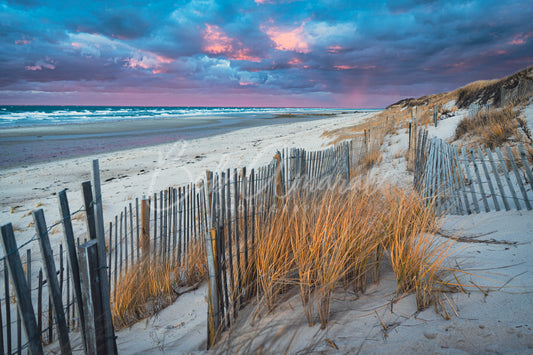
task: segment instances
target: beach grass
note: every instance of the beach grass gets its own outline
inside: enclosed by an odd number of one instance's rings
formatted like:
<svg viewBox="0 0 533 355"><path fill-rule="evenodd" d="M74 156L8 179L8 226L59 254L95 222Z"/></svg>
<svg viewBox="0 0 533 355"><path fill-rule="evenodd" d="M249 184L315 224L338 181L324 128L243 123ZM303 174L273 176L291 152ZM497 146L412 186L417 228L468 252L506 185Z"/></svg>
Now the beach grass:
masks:
<svg viewBox="0 0 533 355"><path fill-rule="evenodd" d="M119 277L112 296L112 312L114 325L118 329L124 328L142 319L155 314L175 301L179 294L178 290L179 286L192 285L206 279L207 269L205 254L205 246L202 240L190 242L186 256L185 254L183 264L159 257L152 258L152 260L143 260L135 264Z"/></svg>
<svg viewBox="0 0 533 355"><path fill-rule="evenodd" d="M332 189L321 191L301 191L287 197L282 208L276 214L271 222L258 230L258 244L253 256L259 277L257 283L261 296L256 312L272 312L283 299L282 295L292 286L298 289L305 314L310 326L319 321L323 329L328 323L333 292L340 287L350 287L355 293L364 292L369 283L379 281L380 271L385 258L389 261L397 281L397 298L406 293L416 293L417 308L424 309L436 301L440 293L448 289L443 276L451 271L443 267L443 262L449 253L452 241L440 241L436 235L439 225L432 204L427 205L415 191L406 192L393 186L378 187L366 182L359 182L348 189L340 184Z"/></svg>
<svg viewBox="0 0 533 355"><path fill-rule="evenodd" d="M521 126L520 112L510 105L503 108L491 109L483 109L471 116L465 116L458 124L455 131L454 140L458 140L462 138L468 138L475 143L491 148L499 147L513 139L520 140L521 132L518 131Z"/></svg>

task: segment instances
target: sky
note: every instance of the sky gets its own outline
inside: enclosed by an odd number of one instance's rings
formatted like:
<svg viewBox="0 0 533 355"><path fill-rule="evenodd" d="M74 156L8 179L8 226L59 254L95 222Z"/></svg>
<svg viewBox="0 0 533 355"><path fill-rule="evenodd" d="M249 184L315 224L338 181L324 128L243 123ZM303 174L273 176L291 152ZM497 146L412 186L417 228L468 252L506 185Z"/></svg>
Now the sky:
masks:
<svg viewBox="0 0 533 355"><path fill-rule="evenodd" d="M533 65L533 1L498 0L450 1L352 1L244 0L138 1L0 0L0 104L45 105L248 106L373 108L384 107L400 99L448 91L476 80L500 78Z"/></svg>

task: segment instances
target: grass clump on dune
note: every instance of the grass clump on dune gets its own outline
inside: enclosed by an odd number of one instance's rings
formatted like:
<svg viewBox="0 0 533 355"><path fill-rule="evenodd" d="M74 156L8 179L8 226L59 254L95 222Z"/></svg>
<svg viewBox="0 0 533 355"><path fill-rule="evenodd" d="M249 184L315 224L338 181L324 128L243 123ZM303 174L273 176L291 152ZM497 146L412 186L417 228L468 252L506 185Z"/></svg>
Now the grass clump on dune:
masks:
<svg viewBox="0 0 533 355"><path fill-rule="evenodd" d="M206 279L207 271L205 255L205 249L203 240L191 242L182 264L159 257L153 258L149 261L141 261L133 266L119 278L113 292L112 302L112 314L115 327L119 329L130 325L141 319L152 315L171 304L178 296L177 288L186 285L192 285Z"/></svg>
<svg viewBox="0 0 533 355"><path fill-rule="evenodd" d="M457 140L466 137L471 139L476 143L492 148L498 147L512 140L521 141L521 133L518 128L521 128L527 136L529 131L526 124L520 116L520 111L515 109L510 105L500 109L483 109L472 116L467 116L460 121L456 129L454 139Z"/></svg>
<svg viewBox="0 0 533 355"><path fill-rule="evenodd" d="M327 325L330 315L330 304L333 292L339 287L352 288L355 293L363 292L368 284L379 280L381 267L386 257L391 266L397 281L397 295L415 292L419 310L428 307L447 286L442 277L445 270L442 266L444 258L449 254L450 242L437 240L438 225L432 207L426 206L415 191L406 192L394 187L378 188L370 184L362 183L347 189L340 185L328 190L295 193L287 198L282 209L277 212L272 221L258 230L259 235L257 247L253 256L257 270L256 274L262 276L256 281L264 304L269 312L275 308L288 285L298 288L309 325L313 325L317 316L323 328Z"/></svg>

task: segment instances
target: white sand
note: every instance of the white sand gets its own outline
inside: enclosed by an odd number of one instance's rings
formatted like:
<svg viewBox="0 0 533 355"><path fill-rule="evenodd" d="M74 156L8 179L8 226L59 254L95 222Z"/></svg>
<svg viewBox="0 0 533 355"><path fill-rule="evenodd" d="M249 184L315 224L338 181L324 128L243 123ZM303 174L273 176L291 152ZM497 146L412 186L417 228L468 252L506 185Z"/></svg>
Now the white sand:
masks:
<svg viewBox="0 0 533 355"><path fill-rule="evenodd" d="M309 327L303 315L300 299L294 294L278 307L277 311L251 326L248 306L241 311L229 343L219 345L221 350L253 352L253 345L264 343L267 353L279 353L289 349L289 353L413 353L533 353L533 212L513 211L444 218L444 229L466 236L491 232L478 238L505 241L512 244L472 243L455 243L456 251L448 262L470 274L459 275L465 283L475 282L484 292L473 286L460 293L448 295L451 320L445 320L431 308L417 313L414 295L405 296L391 308L390 303L394 296L395 282L386 267L381 283L372 286L362 295L340 292L332 305L331 323L322 331L319 325ZM105 215L111 215L119 211L132 198L172 185L193 181L203 176L205 169L217 170L238 166L258 166L269 161L277 149L294 146L317 150L328 141L320 137L323 131L352 124L365 115L353 115L305 123L253 128L213 137L174 144L99 155L103 179L117 178L103 185ZM183 295L172 305L155 316L117 333L119 350L123 353L179 353L204 352L206 341L206 285L196 291ZM74 208L80 205L79 182L90 177L90 158L76 158L52 163L1 171L1 220L13 222L22 229L32 217L21 217L41 201L48 215L57 214L56 200L50 193L66 186ZM412 183L412 176L405 172L405 160L401 152L407 148L407 135L403 133L387 138L384 147L384 162L371 173L376 177L404 185ZM441 121L437 129L431 128L429 133L446 139L451 136L458 121L457 117ZM10 208L18 205L22 206L11 215ZM82 221L78 221L78 230L84 229ZM42 186L45 190L31 190Z"/></svg>
<svg viewBox="0 0 533 355"><path fill-rule="evenodd" d="M31 211L38 207L44 209L48 226L59 219L56 193L67 187L71 212L82 207L81 182L91 179L92 159L98 158L100 163L104 212L104 216L108 218L120 213L124 206L136 198L156 192L171 186L178 186L204 178L206 169L217 171L224 169L246 166L250 168L261 166L271 161L277 150L287 147L301 147L312 150L320 149L329 143L328 139L321 137L324 131L353 124L370 116L374 113L360 113L356 114L345 114L320 120L290 124L280 124L243 129L211 137L181 141L174 143L101 154L89 157L74 158L14 168L0 170L0 221L13 223L19 245L36 233L31 225L32 220ZM82 239L86 229L84 219L73 220L76 234ZM52 233L52 242L59 242L62 238L62 229L56 228ZM37 253L38 247L36 242L30 245Z"/></svg>
<svg viewBox="0 0 533 355"><path fill-rule="evenodd" d="M255 353L259 345L267 353L307 353L347 354L448 353L499 353L528 354L533 352L533 217L533 211L488 212L478 215L444 218L443 228L451 234L497 241L505 244L455 242L453 254L447 262L465 272L458 275L462 282L472 286L465 288L466 293L447 294L449 301L444 301L452 319L446 320L432 308L417 312L415 295L408 295L391 307L396 285L392 272L386 266L381 283L372 286L361 296L348 292L338 292L332 304L331 320L326 330L321 330L319 324L309 327L303 313L300 299L295 291L271 314L252 324L250 306L244 308L230 334L225 334L218 347L219 351ZM151 320L156 325L150 338L138 325L120 332L120 348L126 352L178 353L205 350L205 331L194 345L184 333L197 338L198 325L195 318L185 322L178 330L171 327L179 320L171 316L185 310L206 321L206 307L194 308L188 299L180 298L170 307ZM405 160L402 153L407 148L407 134L401 133L385 139L384 159L379 168L372 171L373 177L402 185L412 184L412 175L405 172ZM459 111L456 116L440 122L438 128L429 128L430 134L446 139L452 136L459 120L466 113ZM204 287L199 296L206 296Z"/></svg>

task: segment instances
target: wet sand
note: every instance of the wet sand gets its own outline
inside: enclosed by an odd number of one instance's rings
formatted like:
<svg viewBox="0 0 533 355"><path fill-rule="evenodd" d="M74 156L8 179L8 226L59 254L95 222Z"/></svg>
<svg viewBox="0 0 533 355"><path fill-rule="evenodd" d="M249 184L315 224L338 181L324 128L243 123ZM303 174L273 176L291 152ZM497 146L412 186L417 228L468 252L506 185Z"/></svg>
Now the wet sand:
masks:
<svg viewBox="0 0 533 355"><path fill-rule="evenodd" d="M0 130L0 168L23 166L35 163L67 158L161 144L190 139L200 138L228 132L240 129L266 125L308 121L324 118L323 114L311 115L295 115L280 117L265 114L252 117L242 115L228 116L212 116L187 118L144 119L88 123L9 128Z"/></svg>

